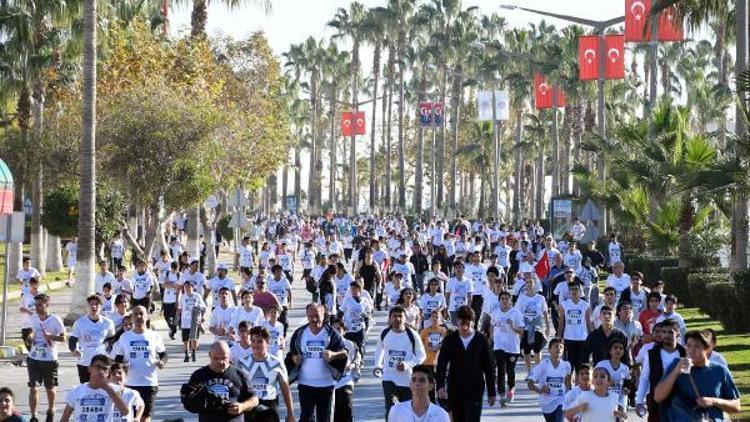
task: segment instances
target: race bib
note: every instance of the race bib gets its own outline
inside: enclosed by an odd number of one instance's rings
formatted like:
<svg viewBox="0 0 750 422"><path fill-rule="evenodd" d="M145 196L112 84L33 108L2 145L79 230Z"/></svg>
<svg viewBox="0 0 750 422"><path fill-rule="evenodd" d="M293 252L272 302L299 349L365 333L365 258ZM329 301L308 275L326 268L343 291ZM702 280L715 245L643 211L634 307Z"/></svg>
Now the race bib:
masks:
<svg viewBox="0 0 750 422"><path fill-rule="evenodd" d="M566 324L571 325L577 325L575 326L582 324L582 316L583 312L581 310L577 309L573 309L571 310L567 310L566 313Z"/></svg>
<svg viewBox="0 0 750 422"><path fill-rule="evenodd" d="M548 377L546 380L546 384L550 390L549 396L563 396L564 392L564 377Z"/></svg>
<svg viewBox="0 0 750 422"><path fill-rule="evenodd" d="M396 368L399 363L405 360L406 356L406 352L397 350L389 350L388 357L388 367L392 368Z"/></svg>
<svg viewBox="0 0 750 422"><path fill-rule="evenodd" d="M268 394L267 388L269 380L259 370L253 377L251 381L251 386L254 391L261 399L265 399Z"/></svg>
<svg viewBox="0 0 750 422"><path fill-rule="evenodd" d="M39 359L44 360L48 359L51 355L46 343L44 344L37 344L32 347L32 351L30 352L30 356L34 359Z"/></svg>
<svg viewBox="0 0 750 422"><path fill-rule="evenodd" d="M430 333L428 336L428 342L431 348L438 348L441 346L443 337L440 333Z"/></svg>
<svg viewBox="0 0 750 422"><path fill-rule="evenodd" d="M321 340L310 340L306 342L305 347L304 358L309 359L322 359L322 354L325 348L325 341Z"/></svg>
<svg viewBox="0 0 750 422"><path fill-rule="evenodd" d="M144 359L149 359L149 342L146 340L134 340L130 342L130 351L129 355L131 360Z"/></svg>
<svg viewBox="0 0 750 422"><path fill-rule="evenodd" d="M100 422L104 422L106 419L105 409L106 401L105 397L99 397L95 396L93 397L84 397L79 400L79 417L78 421L84 422L89 422L93 421Z"/></svg>

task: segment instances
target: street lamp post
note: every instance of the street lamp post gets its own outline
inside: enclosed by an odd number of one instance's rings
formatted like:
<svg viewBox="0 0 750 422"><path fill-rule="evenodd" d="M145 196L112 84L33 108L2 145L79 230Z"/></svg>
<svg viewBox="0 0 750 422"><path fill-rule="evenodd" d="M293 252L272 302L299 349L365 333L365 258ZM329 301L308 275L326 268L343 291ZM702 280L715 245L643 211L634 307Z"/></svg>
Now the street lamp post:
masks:
<svg viewBox="0 0 750 422"><path fill-rule="evenodd" d="M604 69L606 62L605 32L607 28L624 22L625 16L618 17L601 21L593 20L574 16L564 15L513 5L504 4L499 7L508 10L521 10L566 21L593 28L594 32L599 36L599 68L597 84L598 90L598 127L599 135L606 141L606 120L605 80ZM599 159L598 174L600 180L606 187L606 164L602 155ZM602 232L607 233L608 217L606 207L602 203Z"/></svg>

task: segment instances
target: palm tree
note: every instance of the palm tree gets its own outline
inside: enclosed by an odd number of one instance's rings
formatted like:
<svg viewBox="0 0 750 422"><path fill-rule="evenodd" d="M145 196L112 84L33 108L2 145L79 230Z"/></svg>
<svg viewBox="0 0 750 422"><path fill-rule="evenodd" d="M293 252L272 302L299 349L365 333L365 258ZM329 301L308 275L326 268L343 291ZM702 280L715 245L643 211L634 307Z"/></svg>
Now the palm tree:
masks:
<svg viewBox="0 0 750 422"><path fill-rule="evenodd" d="M381 67L381 59L382 49L384 45L384 35L386 23L384 14L381 9L376 8L372 8L368 10L360 28L362 32L364 41L370 43L373 47L373 61L372 68L373 72L372 81L372 106L370 142L369 179L370 186L369 193L369 202L370 210L374 210L377 199L376 170L375 167L376 145L376 123L379 79ZM383 103L385 105L385 97Z"/></svg>
<svg viewBox="0 0 750 422"><path fill-rule="evenodd" d="M192 0L193 7L191 17L191 37L205 36L206 34L205 30L208 17L208 10L209 0ZM263 8L265 13L267 14L271 12L272 4L272 0L250 0L254 3ZM247 1L239 0L225 0L225 5L234 10Z"/></svg>
<svg viewBox="0 0 750 422"><path fill-rule="evenodd" d="M359 75L360 71L360 59L359 54L360 44L363 39L365 31L363 27L366 14L364 6L360 3L355 1L351 3L348 11L341 7L337 12L333 20L328 23L328 25L338 30L337 36L346 36L352 38L352 46L350 70L352 80L351 84L352 104L356 112L358 108ZM352 213L357 213L358 208L357 203L358 195L356 171L356 135L351 137L350 157L349 192L351 197L349 205L352 209Z"/></svg>
<svg viewBox="0 0 750 422"><path fill-rule="evenodd" d="M80 191L79 198L78 247L76 275L76 281L70 311L65 320L71 321L86 313L85 298L94 291L95 259L95 221L96 199L96 79L97 43L97 15L96 0L84 0L83 5L83 93L82 138L80 149Z"/></svg>
<svg viewBox="0 0 750 422"><path fill-rule="evenodd" d="M338 143L336 132L337 115L341 86L339 82L347 77L349 53L345 51L339 51L337 45L331 42L323 54L323 76L325 88L327 88L329 95L329 103L330 111L329 115L330 133L329 158L330 164L329 187L330 203L330 207L335 210L337 205L336 202L336 173L338 165L337 160L336 147Z"/></svg>

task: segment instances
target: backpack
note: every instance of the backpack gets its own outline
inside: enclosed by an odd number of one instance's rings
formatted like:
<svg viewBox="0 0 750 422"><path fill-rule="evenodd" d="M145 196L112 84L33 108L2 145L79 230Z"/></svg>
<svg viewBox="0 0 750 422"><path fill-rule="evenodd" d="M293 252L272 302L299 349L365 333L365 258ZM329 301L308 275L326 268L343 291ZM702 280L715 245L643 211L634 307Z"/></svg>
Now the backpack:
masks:
<svg viewBox="0 0 750 422"><path fill-rule="evenodd" d="M416 343L416 338L413 331L407 327L405 330L412 346L412 353L416 355L416 349L415 351ZM380 336L381 342L383 341L387 334L391 331L392 327L389 326L382 331Z"/></svg>

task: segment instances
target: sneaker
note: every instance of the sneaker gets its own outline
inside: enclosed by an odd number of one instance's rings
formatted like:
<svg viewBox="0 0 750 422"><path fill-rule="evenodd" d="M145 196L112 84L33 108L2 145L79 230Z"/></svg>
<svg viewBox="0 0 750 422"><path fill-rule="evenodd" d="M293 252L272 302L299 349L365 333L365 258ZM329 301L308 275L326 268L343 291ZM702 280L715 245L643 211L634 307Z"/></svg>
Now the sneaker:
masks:
<svg viewBox="0 0 750 422"><path fill-rule="evenodd" d="M171 331L170 330L169 336L171 340L175 340L175 333Z"/></svg>
<svg viewBox="0 0 750 422"><path fill-rule="evenodd" d="M196 355L194 351L192 354L192 362L196 362Z"/></svg>
<svg viewBox="0 0 750 422"><path fill-rule="evenodd" d="M499 403L501 407L507 407L507 402L504 394L500 396Z"/></svg>
<svg viewBox="0 0 750 422"><path fill-rule="evenodd" d="M185 353L184 362L186 362L186 363L190 361L190 359L187 353L186 355Z"/></svg>
<svg viewBox="0 0 750 422"><path fill-rule="evenodd" d="M33 416L35 417L31 417L29 420L29 422L38 422L38 421L37 417Z"/></svg>
<svg viewBox="0 0 750 422"><path fill-rule="evenodd" d="M505 395L505 399L507 403L512 403L514 400L514 390L509 390Z"/></svg>
<svg viewBox="0 0 750 422"><path fill-rule="evenodd" d="M45 422L54 422L54 412L50 409L47 410Z"/></svg>

